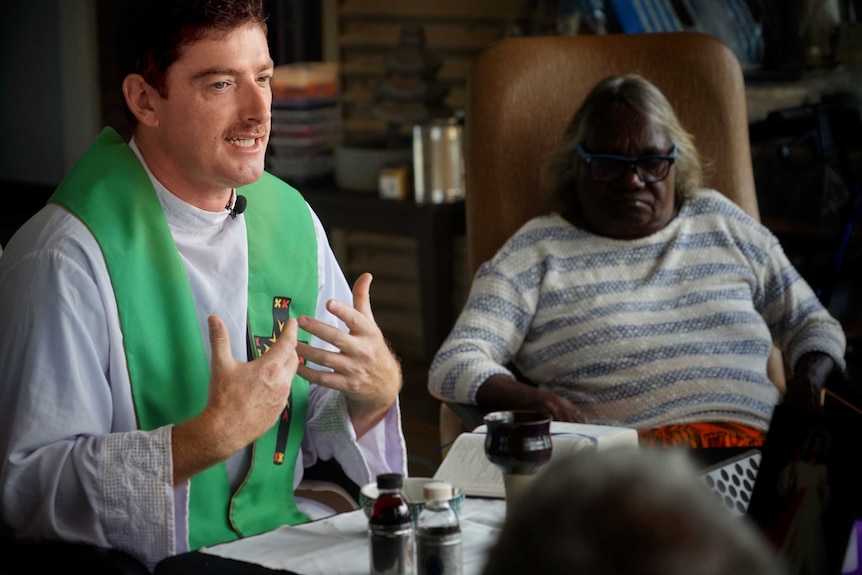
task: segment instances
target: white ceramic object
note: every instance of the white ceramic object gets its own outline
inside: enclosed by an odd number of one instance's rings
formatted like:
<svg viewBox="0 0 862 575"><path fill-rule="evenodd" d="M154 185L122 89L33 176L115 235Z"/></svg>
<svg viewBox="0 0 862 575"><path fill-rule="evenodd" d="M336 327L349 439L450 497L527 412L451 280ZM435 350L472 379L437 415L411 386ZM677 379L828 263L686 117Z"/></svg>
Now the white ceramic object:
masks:
<svg viewBox="0 0 862 575"><path fill-rule="evenodd" d="M414 521L415 522L425 503L423 490L425 483L436 482L440 480L428 477L408 477L404 479L403 490L404 495L411 507ZM360 487L359 503L366 515L370 516L371 510L378 495L378 491L376 482L372 482ZM453 486L453 496L450 502L451 507L458 513L459 513L464 501L465 495L462 489Z"/></svg>
<svg viewBox="0 0 862 575"><path fill-rule="evenodd" d="M367 147L336 146L334 150L335 178L337 186L342 189L353 191L377 193L379 186L379 177L383 168L412 164L413 155L411 148L400 148L392 149Z"/></svg>

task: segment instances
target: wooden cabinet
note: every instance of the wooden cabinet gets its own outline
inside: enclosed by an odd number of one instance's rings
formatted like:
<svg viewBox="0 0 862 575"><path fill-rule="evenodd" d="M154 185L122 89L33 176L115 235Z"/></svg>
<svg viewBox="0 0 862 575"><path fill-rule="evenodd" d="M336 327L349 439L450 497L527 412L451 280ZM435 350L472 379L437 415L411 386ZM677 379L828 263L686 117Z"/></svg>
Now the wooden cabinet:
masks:
<svg viewBox="0 0 862 575"><path fill-rule="evenodd" d="M425 363L429 362L447 335L464 302L470 279L466 275L466 255L463 248L465 219L463 202L440 204L418 204L411 201L383 199L370 195L345 192L334 189L304 190L304 195L327 229L333 248L346 275L351 282L363 272L369 271L376 277L371 288L372 303L375 319L402 359Z"/></svg>

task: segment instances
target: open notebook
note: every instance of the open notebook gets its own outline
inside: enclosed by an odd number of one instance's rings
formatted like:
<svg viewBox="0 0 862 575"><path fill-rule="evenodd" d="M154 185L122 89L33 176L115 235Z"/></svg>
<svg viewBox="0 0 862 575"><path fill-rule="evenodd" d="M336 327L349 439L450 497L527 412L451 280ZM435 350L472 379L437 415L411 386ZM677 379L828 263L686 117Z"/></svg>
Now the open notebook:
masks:
<svg viewBox="0 0 862 575"><path fill-rule="evenodd" d="M504 486L502 474L498 468L489 461L484 452L484 445L486 429L485 425L481 425L470 432L459 435L434 475L435 479L443 480L464 491L468 496L504 498ZM595 425L552 421L550 430L552 435L552 459L581 449L594 448L602 449L619 445L637 447L638 443L637 433L634 429L600 425Z"/></svg>

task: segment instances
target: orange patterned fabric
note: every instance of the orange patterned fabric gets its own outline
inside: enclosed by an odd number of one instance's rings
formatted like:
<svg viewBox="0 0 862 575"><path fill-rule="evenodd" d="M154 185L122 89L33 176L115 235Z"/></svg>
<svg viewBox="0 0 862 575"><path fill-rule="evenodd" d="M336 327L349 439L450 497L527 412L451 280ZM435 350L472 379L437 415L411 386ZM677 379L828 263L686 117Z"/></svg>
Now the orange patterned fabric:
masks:
<svg viewBox="0 0 862 575"><path fill-rule="evenodd" d="M759 447L763 445L766 433L740 424L721 422L709 422L707 423L698 423L671 425L658 428L638 431L640 445L648 447L667 447L688 446L694 448L712 448Z"/></svg>

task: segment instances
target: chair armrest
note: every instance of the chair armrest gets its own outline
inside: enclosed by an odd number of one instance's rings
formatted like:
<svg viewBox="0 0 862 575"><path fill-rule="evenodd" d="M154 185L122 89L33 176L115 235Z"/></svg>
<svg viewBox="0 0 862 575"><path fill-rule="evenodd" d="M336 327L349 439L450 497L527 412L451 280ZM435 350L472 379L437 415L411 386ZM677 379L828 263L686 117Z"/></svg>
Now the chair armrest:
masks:
<svg viewBox="0 0 862 575"><path fill-rule="evenodd" d="M440 451L443 458L447 455L451 445L460 434L472 430L483 423L484 410L478 406L451 402L441 401L439 411L439 421Z"/></svg>
<svg viewBox="0 0 862 575"><path fill-rule="evenodd" d="M359 504L344 488L335 482L329 481L310 479L303 479L297 487L295 491L296 496L313 500L328 506L337 513L341 513L359 509Z"/></svg>
<svg viewBox="0 0 862 575"><path fill-rule="evenodd" d="M444 402L458 417L461 421L466 429L472 430L484 423L483 417L490 411L474 405L451 402Z"/></svg>

